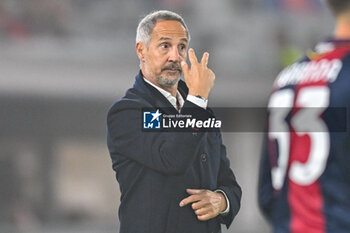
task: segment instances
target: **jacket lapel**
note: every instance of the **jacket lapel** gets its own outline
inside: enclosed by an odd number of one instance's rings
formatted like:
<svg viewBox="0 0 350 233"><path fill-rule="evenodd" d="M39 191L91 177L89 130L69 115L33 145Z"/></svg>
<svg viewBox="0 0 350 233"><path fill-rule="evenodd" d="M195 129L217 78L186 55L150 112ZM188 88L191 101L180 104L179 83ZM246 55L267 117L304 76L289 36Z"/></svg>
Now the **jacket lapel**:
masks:
<svg viewBox="0 0 350 233"><path fill-rule="evenodd" d="M143 78L142 72L140 71L136 78L133 88L134 88L141 94L143 98L150 102L152 106L156 108L160 108L167 114L178 114L178 112L173 106L166 98L165 96L152 86L145 82ZM185 83L181 80L180 80L178 85L178 89L183 98L186 99L187 94L188 90Z"/></svg>

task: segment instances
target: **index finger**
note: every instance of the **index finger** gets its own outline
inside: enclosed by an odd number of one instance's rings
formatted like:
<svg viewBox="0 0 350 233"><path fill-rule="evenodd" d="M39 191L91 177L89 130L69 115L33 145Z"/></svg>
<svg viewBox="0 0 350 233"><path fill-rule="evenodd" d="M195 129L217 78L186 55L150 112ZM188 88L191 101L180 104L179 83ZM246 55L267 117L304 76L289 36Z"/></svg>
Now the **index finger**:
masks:
<svg viewBox="0 0 350 233"><path fill-rule="evenodd" d="M202 65L207 66L209 57L209 53L207 52L205 52L202 57L201 62Z"/></svg>
<svg viewBox="0 0 350 233"><path fill-rule="evenodd" d="M189 59L192 65L193 64L198 63L198 61L194 51L191 47L188 52L189 56Z"/></svg>
<svg viewBox="0 0 350 233"><path fill-rule="evenodd" d="M198 195L192 195L184 199L180 202L180 207L182 207L194 202L196 202L200 200L200 196Z"/></svg>

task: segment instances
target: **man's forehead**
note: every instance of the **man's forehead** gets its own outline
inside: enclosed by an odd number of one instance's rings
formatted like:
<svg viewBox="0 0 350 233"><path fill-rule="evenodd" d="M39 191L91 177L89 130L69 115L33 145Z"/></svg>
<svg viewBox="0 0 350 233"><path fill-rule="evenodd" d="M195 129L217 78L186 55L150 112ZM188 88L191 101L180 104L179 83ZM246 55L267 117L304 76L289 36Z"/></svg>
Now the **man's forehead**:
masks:
<svg viewBox="0 0 350 233"><path fill-rule="evenodd" d="M172 20L164 20L166 21L161 21L157 22L152 32L152 36L154 39L165 38L176 38L183 39L183 38L187 40L187 34L186 30L182 24L180 22Z"/></svg>

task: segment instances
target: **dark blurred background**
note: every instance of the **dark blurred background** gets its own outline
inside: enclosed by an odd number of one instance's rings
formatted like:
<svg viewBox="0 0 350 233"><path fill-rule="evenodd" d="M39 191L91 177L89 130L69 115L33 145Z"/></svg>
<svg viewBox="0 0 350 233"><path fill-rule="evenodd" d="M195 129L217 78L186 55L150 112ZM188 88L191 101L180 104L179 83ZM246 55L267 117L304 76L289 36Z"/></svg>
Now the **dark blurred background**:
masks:
<svg viewBox="0 0 350 233"><path fill-rule="evenodd" d="M30 0L0 0L0 202L0 233L107 233L118 232L117 210L120 196L118 184L115 179L105 141L105 122L107 110L114 100L122 96L127 88L133 84L139 63L135 51L135 32L139 20L150 11L162 9L172 10L182 15L189 27L192 37L191 45L199 55L207 50L210 54L209 66L216 72L216 82L209 101L209 106L222 107L265 107L273 80L281 68L303 55L303 51L331 34L333 22L329 12L322 5L320 0L223 0L219 1L201 0ZM233 132L223 134L232 166L243 189L242 208L230 230L225 232L250 233L269 233L269 228L257 208L256 187L262 132ZM242 118L231 116L234 124L261 122L259 114Z"/></svg>

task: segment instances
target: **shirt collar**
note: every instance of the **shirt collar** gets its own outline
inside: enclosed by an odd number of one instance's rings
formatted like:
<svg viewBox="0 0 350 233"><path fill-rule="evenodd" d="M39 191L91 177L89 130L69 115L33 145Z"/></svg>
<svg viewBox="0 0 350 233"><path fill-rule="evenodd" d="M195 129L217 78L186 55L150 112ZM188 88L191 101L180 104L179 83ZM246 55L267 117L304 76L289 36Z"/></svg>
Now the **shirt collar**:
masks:
<svg viewBox="0 0 350 233"><path fill-rule="evenodd" d="M179 103L181 109L184 103L184 100L182 96L178 90L177 91L177 96L175 97L170 94L171 93L157 86L148 80L144 77L143 78L145 82L146 82L155 88L172 104L175 109L177 109L177 101L178 99Z"/></svg>

